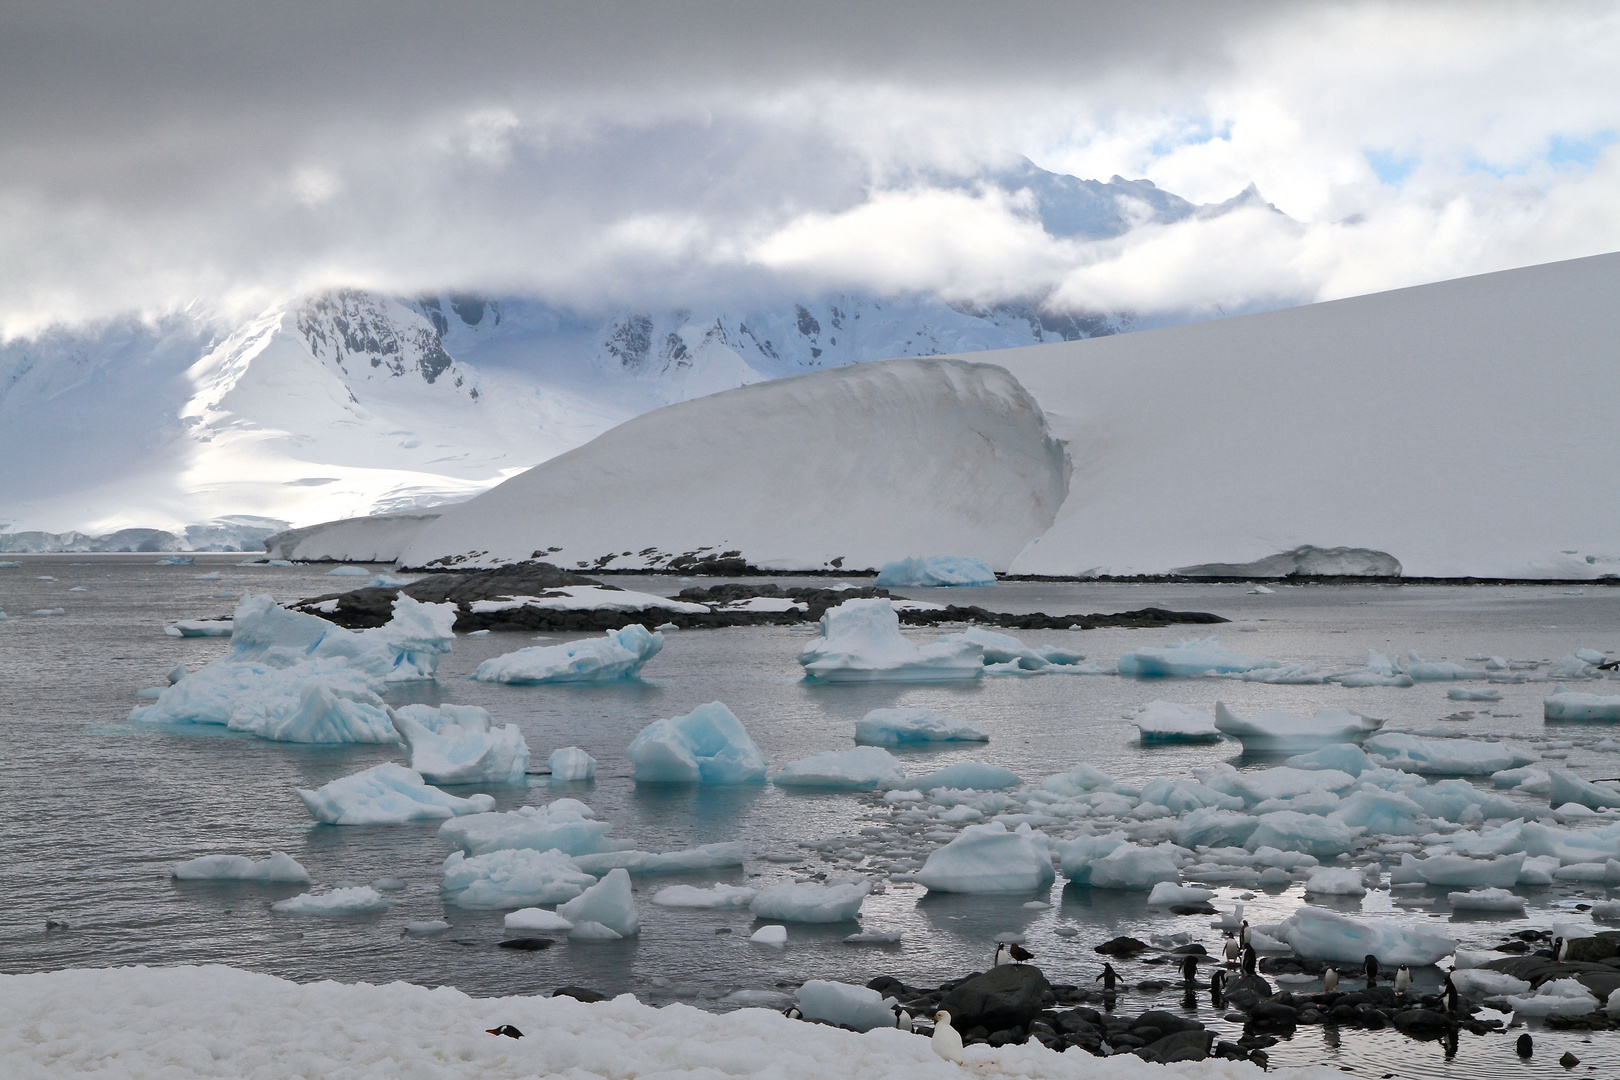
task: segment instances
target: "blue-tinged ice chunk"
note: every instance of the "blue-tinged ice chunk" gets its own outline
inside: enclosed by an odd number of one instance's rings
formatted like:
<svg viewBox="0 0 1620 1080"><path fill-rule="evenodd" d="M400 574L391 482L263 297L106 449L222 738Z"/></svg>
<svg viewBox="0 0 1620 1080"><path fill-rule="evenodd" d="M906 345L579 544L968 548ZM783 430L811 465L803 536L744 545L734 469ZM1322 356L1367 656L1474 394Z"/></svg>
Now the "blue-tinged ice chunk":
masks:
<svg viewBox="0 0 1620 1080"><path fill-rule="evenodd" d="M1408 651L1399 663L1400 670L1414 681L1444 681L1478 679L1484 679L1490 677L1490 672L1482 668L1466 668L1453 662L1445 661L1433 662L1425 661L1414 651Z"/></svg>
<svg viewBox="0 0 1620 1080"><path fill-rule="evenodd" d="M483 661L474 673L475 680L516 685L534 685L552 683L611 681L637 677L643 665L660 651L664 641L663 636L635 623L618 630L609 630L602 638L591 638L553 646L534 646Z"/></svg>
<svg viewBox="0 0 1620 1080"><path fill-rule="evenodd" d="M1171 849L1166 845L1144 847L1131 843L1122 843L1103 857L1092 860L1087 884L1094 888L1148 891L1161 882L1180 882L1180 873ZM1071 875L1071 880L1079 881ZM1069 860L1065 859L1066 868Z"/></svg>
<svg viewBox="0 0 1620 1080"><path fill-rule="evenodd" d="M1570 830L1533 822L1527 822L1520 828L1525 850L1529 856L1556 856L1563 865L1620 858L1620 824L1593 829Z"/></svg>
<svg viewBox="0 0 1620 1080"><path fill-rule="evenodd" d="M1160 700L1156 700L1139 708L1132 720L1138 728L1140 741L1144 743L1189 743L1218 741L1222 736L1216 727L1214 716L1187 705Z"/></svg>
<svg viewBox="0 0 1620 1080"><path fill-rule="evenodd" d="M1600 679L1604 675L1596 664L1607 661L1603 656L1592 651L1598 659L1590 660L1580 655L1567 655L1556 660L1548 667L1548 677L1556 680L1571 679Z"/></svg>
<svg viewBox="0 0 1620 1080"><path fill-rule="evenodd" d="M1018 786L1023 782L1016 774L1004 767L978 762L960 762L927 774L906 780L905 786L925 791L930 791L943 788L988 791L1001 790Z"/></svg>
<svg viewBox="0 0 1620 1080"><path fill-rule="evenodd" d="M653 903L660 906L701 909L741 908L749 906L757 895L758 889L721 884L705 888L688 885L676 885L660 889L652 898Z"/></svg>
<svg viewBox="0 0 1620 1080"><path fill-rule="evenodd" d="M879 587L987 586L996 584L996 576L986 562L975 557L932 556L894 561L884 565L875 583Z"/></svg>
<svg viewBox="0 0 1620 1080"><path fill-rule="evenodd" d="M798 1008L805 1018L862 1032L895 1025L895 999L883 997L879 992L866 987L821 980L808 980L797 990Z"/></svg>
<svg viewBox="0 0 1620 1080"><path fill-rule="evenodd" d="M1323 867L1312 872L1303 891L1308 894L1359 897L1366 894L1366 886L1360 871L1349 867Z"/></svg>
<svg viewBox="0 0 1620 1080"><path fill-rule="evenodd" d="M1000 821L986 824L967 826L949 843L933 851L916 875L916 880L932 891L959 893L1030 893L1047 889L1056 879L1047 837L1024 824L1010 832Z"/></svg>
<svg viewBox="0 0 1620 1080"><path fill-rule="evenodd" d="M1548 769L1550 783L1549 804L1555 808L1571 803L1594 809L1620 807L1620 788L1612 784L1599 784L1584 780L1568 770Z"/></svg>
<svg viewBox="0 0 1620 1080"><path fill-rule="evenodd" d="M749 908L757 918L784 922L829 923L848 921L856 918L866 897L871 892L871 883L866 880L829 885L810 883L784 883L761 889Z"/></svg>
<svg viewBox="0 0 1620 1080"><path fill-rule="evenodd" d="M229 663L216 660L162 691L154 704L135 708L128 717L134 722L220 725L276 741L323 743L393 743L399 739L381 699L374 691L375 681L340 658L304 662L284 669L257 662Z"/></svg>
<svg viewBox="0 0 1620 1080"><path fill-rule="evenodd" d="M1278 925L1272 936L1288 944L1302 957L1359 965L1367 955L1373 955L1384 966L1406 965L1412 967L1431 965L1451 954L1457 945L1454 940L1426 927L1402 924L1390 918L1363 922L1320 908L1300 907L1295 914Z"/></svg>
<svg viewBox="0 0 1620 1080"><path fill-rule="evenodd" d="M464 799L453 796L425 783L420 774L394 763L385 763L332 781L315 790L297 789L297 794L314 817L322 823L337 825L401 824L414 821L447 819L455 816L482 813L493 809L494 799L486 794L474 794Z"/></svg>
<svg viewBox="0 0 1620 1080"><path fill-rule="evenodd" d="M742 842L719 842L679 851L657 853L633 850L610 851L593 854L578 854L573 857L580 868L592 874L602 875L616 868L622 868L633 874L652 874L681 873L742 865L747 848Z"/></svg>
<svg viewBox="0 0 1620 1080"><path fill-rule="evenodd" d="M1172 780L1168 778L1157 778L1144 786L1139 797L1140 803L1162 806L1178 816L1207 806L1223 810L1240 810L1246 805L1243 798L1222 792L1192 780Z"/></svg>
<svg viewBox="0 0 1620 1080"><path fill-rule="evenodd" d="M1170 838L1182 848L1243 846L1258 827L1260 821L1250 814L1224 811L1210 808L1191 812L1171 827Z"/></svg>
<svg viewBox="0 0 1620 1080"><path fill-rule="evenodd" d="M1470 739L1426 738L1391 731L1368 738L1363 744L1368 753L1383 766L1426 775L1467 776L1485 776L1508 769L1521 767L1540 760L1538 756L1508 742L1494 742Z"/></svg>
<svg viewBox="0 0 1620 1080"><path fill-rule="evenodd" d="M886 750L873 746L859 746L850 750L822 752L790 763L772 779L775 784L785 787L842 790L868 790L891 787L904 780L904 771L901 762Z"/></svg>
<svg viewBox="0 0 1620 1080"><path fill-rule="evenodd" d="M1406 788L1403 793L1423 807L1428 816L1461 823L1470 818L1476 823L1493 818L1511 818L1523 812L1521 806L1477 788L1467 781L1460 779L1448 779L1425 785Z"/></svg>
<svg viewBox="0 0 1620 1080"><path fill-rule="evenodd" d="M920 647L900 634L898 618L889 599L853 599L825 612L820 621L821 634L806 646L797 658L809 676L831 682L918 682L971 680L982 677L984 670L982 648L965 640L937 642Z"/></svg>
<svg viewBox="0 0 1620 1080"><path fill-rule="evenodd" d="M593 876L582 871L566 856L555 850L507 849L469 858L457 850L445 859L443 889L447 903L469 909L490 910L514 909L565 902L578 896L597 882Z"/></svg>
<svg viewBox="0 0 1620 1080"><path fill-rule="evenodd" d="M1480 911L1524 914L1527 904L1526 898L1516 895L1505 888L1486 888L1447 893L1447 900L1454 911Z"/></svg>
<svg viewBox="0 0 1620 1080"><path fill-rule="evenodd" d="M1321 709L1309 718L1281 711L1264 712L1245 719L1235 716L1220 701L1215 705L1216 725L1221 732L1242 742L1246 751L1267 752L1301 752L1316 749L1331 743L1358 742L1381 726L1383 721L1366 717L1347 709Z"/></svg>
<svg viewBox="0 0 1620 1080"><path fill-rule="evenodd" d="M1620 723L1620 696L1606 696L1568 691L1560 685L1554 694L1544 700L1544 719L1549 722Z"/></svg>
<svg viewBox="0 0 1620 1080"><path fill-rule="evenodd" d="M929 708L915 707L911 708L882 708L872 710L856 724L855 741L862 745L885 746L954 741L988 742L989 736L976 726L944 716Z"/></svg>
<svg viewBox="0 0 1620 1080"><path fill-rule="evenodd" d="M481 855L505 849L558 850L569 856L594 854L622 849L626 843L605 836L612 829L609 823L597 820L591 808L574 798L557 799L543 807L523 806L509 812L476 814L446 822L439 829L440 839L470 855Z"/></svg>
<svg viewBox="0 0 1620 1080"><path fill-rule="evenodd" d="M1041 780L1038 786L1040 790L1065 797L1079 797L1095 792L1112 792L1118 789L1114 780L1090 764L1081 763L1067 772L1047 777Z"/></svg>
<svg viewBox="0 0 1620 1080"><path fill-rule="evenodd" d="M1517 883L1526 857L1522 853L1489 858L1471 858L1460 855L1438 855L1419 860L1410 854L1403 855L1400 864L1391 870L1390 884L1421 883L1438 886L1483 888L1488 887L1510 888Z"/></svg>
<svg viewBox="0 0 1620 1080"><path fill-rule="evenodd" d="M1105 857L1127 842L1122 832L1100 836L1082 835L1055 845L1064 875L1075 884L1090 885L1092 867L1099 860Z"/></svg>
<svg viewBox="0 0 1620 1080"><path fill-rule="evenodd" d="M1285 760L1284 764L1292 768L1311 770L1334 770L1359 778L1363 773L1379 767L1360 747L1352 743L1333 743L1307 754L1298 755Z"/></svg>
<svg viewBox="0 0 1620 1080"><path fill-rule="evenodd" d="M307 893L271 904L271 910L279 914L342 917L377 914L388 910L391 904L369 886L336 889L324 894Z"/></svg>
<svg viewBox="0 0 1620 1080"><path fill-rule="evenodd" d="M636 911L629 875L623 868L616 868L607 873L600 881L587 888L578 896L557 907L557 914L578 926L591 921L607 927L623 938L639 935L639 921Z"/></svg>
<svg viewBox="0 0 1620 1080"><path fill-rule="evenodd" d="M503 918L504 928L509 931L549 932L565 932L571 930L574 924L552 911L539 907L521 908L508 913Z"/></svg>
<svg viewBox="0 0 1620 1080"><path fill-rule="evenodd" d="M1168 646L1144 648L1122 655L1118 662L1118 673L1123 676L1142 679L1173 677L1189 677L1210 673L1233 673L1265 668L1279 668L1283 665L1277 660L1240 653L1220 645L1216 635L1206 639L1181 641Z"/></svg>
<svg viewBox="0 0 1620 1080"><path fill-rule="evenodd" d="M426 604L402 594L393 601L391 621L383 626L352 632L311 614L283 609L267 595L250 596L239 602L232 619L231 651L221 662L261 661L277 667L290 667L303 661L342 658L352 667L386 683L432 679L440 658L452 650L454 639L453 627L457 612L455 603Z"/></svg>
<svg viewBox="0 0 1620 1080"><path fill-rule="evenodd" d="M495 728L489 713L481 707L446 705L436 709L423 705L406 706L393 712L393 724L408 748L410 766L432 784L523 783L531 756L525 740L515 723Z"/></svg>
<svg viewBox="0 0 1620 1080"><path fill-rule="evenodd" d="M1427 815L1423 806L1402 793L1373 788L1363 788L1344 798L1328 817L1350 828L1360 827L1366 835L1412 836L1427 832L1426 828L1420 827L1418 819Z"/></svg>
<svg viewBox="0 0 1620 1080"><path fill-rule="evenodd" d="M243 856L229 855L209 855L183 862L173 868L172 875L177 880L200 881L238 881L270 884L277 883L309 883L311 879L307 869L283 852L275 852L267 860L257 861Z"/></svg>
<svg viewBox="0 0 1620 1080"><path fill-rule="evenodd" d="M1032 647L1013 636L977 627L971 627L967 630L937 638L937 643L977 645L982 651L984 665L1015 665L1020 671L1037 672L1052 668L1077 665L1085 660L1085 654L1048 645Z"/></svg>
<svg viewBox="0 0 1620 1080"><path fill-rule="evenodd" d="M726 784L761 782L766 776L766 760L735 715L718 700L702 706L683 716L658 720L647 726L628 747L625 754L635 765L633 779L637 782Z"/></svg>
<svg viewBox="0 0 1620 1080"><path fill-rule="evenodd" d="M371 571L362 566L352 565L341 565L325 572L327 576L367 577L371 576Z"/></svg>
<svg viewBox="0 0 1620 1080"><path fill-rule="evenodd" d="M586 751L577 747L565 747L555 751L547 758L547 766L550 770L551 782L556 783L583 781L594 779L597 763Z"/></svg>
<svg viewBox="0 0 1620 1080"><path fill-rule="evenodd" d="M1536 987L1533 993L1525 995L1508 995L1503 999L1516 1015L1529 1017L1564 1016L1582 1016L1597 1011L1601 1004L1589 989L1575 978L1564 978L1547 981Z"/></svg>
<svg viewBox="0 0 1620 1080"><path fill-rule="evenodd" d="M1245 844L1252 851L1264 845L1285 851L1303 852L1318 858L1332 858L1352 850L1363 830L1328 818L1286 810L1279 810L1257 816L1258 825Z"/></svg>

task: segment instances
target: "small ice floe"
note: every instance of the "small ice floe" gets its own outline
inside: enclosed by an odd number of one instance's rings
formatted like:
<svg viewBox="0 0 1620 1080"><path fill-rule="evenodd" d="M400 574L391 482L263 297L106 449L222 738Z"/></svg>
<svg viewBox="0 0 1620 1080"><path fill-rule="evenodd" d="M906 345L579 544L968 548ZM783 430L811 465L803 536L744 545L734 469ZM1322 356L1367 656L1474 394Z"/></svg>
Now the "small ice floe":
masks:
<svg viewBox="0 0 1620 1080"><path fill-rule="evenodd" d="M1086 841L1106 841L1110 838L1083 838L1056 845L1064 874L1074 883L1095 888L1149 891L1161 882L1179 882L1181 876L1171 849L1168 845L1146 847L1123 841L1090 845ZM1107 852L1099 857L1087 857L1087 851L1107 846Z"/></svg>
<svg viewBox="0 0 1620 1080"><path fill-rule="evenodd" d="M155 565L192 565L195 560L194 555L183 555L175 554L165 556L155 561Z"/></svg>
<svg viewBox="0 0 1620 1080"><path fill-rule="evenodd" d="M21 563L14 561L0 561L0 569L21 569Z"/></svg>
<svg viewBox="0 0 1620 1080"><path fill-rule="evenodd" d="M1448 902L1455 911L1477 911L1514 913L1523 914L1527 904L1526 899L1502 888L1488 888L1459 892L1451 892L1447 894Z"/></svg>
<svg viewBox="0 0 1620 1080"><path fill-rule="evenodd" d="M352 565L341 565L325 572L327 576L350 577L371 577L371 571L362 566Z"/></svg>
<svg viewBox="0 0 1620 1080"><path fill-rule="evenodd" d="M1358 742L1379 729L1383 722L1346 709L1334 708L1318 710L1310 719L1283 711L1266 711L1242 720L1218 701L1215 706L1216 727L1222 733L1243 742L1245 751L1276 752L1298 752L1316 749L1331 743Z"/></svg>
<svg viewBox="0 0 1620 1080"><path fill-rule="evenodd" d="M336 889L324 894L307 893L271 904L271 910L279 914L336 917L377 914L389 910L390 903L368 885Z"/></svg>
<svg viewBox="0 0 1620 1080"><path fill-rule="evenodd" d="M1506 770L1526 766L1539 760L1539 756L1505 740L1500 742L1454 738L1424 738L1403 733L1387 732L1368 737L1362 745L1374 760L1385 767L1427 775L1462 776L1486 776Z"/></svg>
<svg viewBox="0 0 1620 1080"><path fill-rule="evenodd" d="M173 879L191 881L238 881L270 884L281 883L296 883L307 884L312 880L307 870L291 857L281 852L275 852L268 858L259 862L244 856L220 854L199 857L176 865L171 872Z"/></svg>
<svg viewBox="0 0 1620 1080"><path fill-rule="evenodd" d="M1271 595L1276 591L1264 585L1258 584L1248 590L1248 594L1267 595Z"/></svg>
<svg viewBox="0 0 1620 1080"><path fill-rule="evenodd" d="M438 708L421 704L404 706L390 713L393 725L406 745L410 767L431 784L524 783L531 753L522 734L514 723L496 728L489 713L481 707L446 704Z"/></svg>
<svg viewBox="0 0 1620 1080"><path fill-rule="evenodd" d="M1407 925L1392 919L1361 921L1321 908L1304 906L1268 934L1286 944L1302 957L1359 965L1369 953L1385 965L1427 966L1454 952L1456 945L1454 940L1421 925Z"/></svg>
<svg viewBox="0 0 1620 1080"><path fill-rule="evenodd" d="M1480 702L1495 702L1503 700L1500 690L1482 688L1452 687L1447 692L1447 699L1455 701Z"/></svg>
<svg viewBox="0 0 1620 1080"><path fill-rule="evenodd" d="M1620 696L1607 696L1569 691L1560 685L1554 694L1544 700L1544 719L1549 722L1584 723L1620 723Z"/></svg>
<svg viewBox="0 0 1620 1080"><path fill-rule="evenodd" d="M686 715L655 721L640 732L625 752L634 765L633 779L639 783L684 783L727 784L760 782L766 778L766 759L736 716L722 703L717 701L701 706Z"/></svg>
<svg viewBox="0 0 1620 1080"><path fill-rule="evenodd" d="M899 1002L867 987L822 980L809 980L799 987L796 996L800 1010L806 1019L849 1028L861 1032L895 1026L894 1006Z"/></svg>
<svg viewBox="0 0 1620 1080"><path fill-rule="evenodd" d="M1145 648L1122 655L1117 663L1118 673L1122 676L1141 679L1176 677L1192 677L1208 674L1247 672L1263 668L1278 668L1284 666L1277 660L1240 653L1220 645L1217 636L1205 639L1181 641L1165 647Z"/></svg>
<svg viewBox="0 0 1620 1080"><path fill-rule="evenodd" d="M48 609L37 609L28 613L32 616L61 616L66 614L65 608L50 608Z"/></svg>
<svg viewBox="0 0 1620 1080"><path fill-rule="evenodd" d="M869 945L893 945L902 943L903 935L901 931L864 931L848 935L842 940L846 944Z"/></svg>
<svg viewBox="0 0 1620 1080"><path fill-rule="evenodd" d="M1593 810L1620 807L1620 787L1612 783L1600 784L1585 780L1565 769L1548 769L1549 786L1548 793L1550 805L1561 808L1570 803Z"/></svg>
<svg viewBox="0 0 1620 1080"><path fill-rule="evenodd" d="M567 902L597 883L597 879L581 870L566 856L555 850L505 849L469 858L459 851L452 853L444 862L442 887L447 903L464 908L486 910L514 909Z"/></svg>
<svg viewBox="0 0 1620 1080"><path fill-rule="evenodd" d="M1150 906L1195 905L1206 903L1214 898L1216 894L1213 890L1181 885L1168 881L1161 881L1153 886L1147 901Z"/></svg>
<svg viewBox="0 0 1620 1080"><path fill-rule="evenodd" d="M439 829L439 839L469 855L481 855L500 850L525 848L541 851L556 849L569 856L617 851L630 845L626 842L607 837L612 825L597 818L589 806L573 798L562 798L543 806L523 806L508 812L479 813L446 821Z"/></svg>
<svg viewBox="0 0 1620 1080"><path fill-rule="evenodd" d="M661 634L650 632L637 623L620 629L607 631L603 638L591 638L554 646L534 646L483 661L472 675L475 680L515 685L534 685L552 683L611 681L638 677L643 665L661 650L664 640Z"/></svg>
<svg viewBox="0 0 1620 1080"><path fill-rule="evenodd" d="M1601 679L1604 673L1598 665L1608 663L1608 658L1595 650L1581 650L1574 654L1558 658L1550 666L1547 673L1549 678L1557 680L1572 679Z"/></svg>
<svg viewBox="0 0 1620 1080"><path fill-rule="evenodd" d="M233 634L233 621L229 619L217 619L215 620L182 620L165 627L165 634L172 637L192 638L229 637Z"/></svg>
<svg viewBox="0 0 1620 1080"><path fill-rule="evenodd" d="M1467 998L1475 999L1513 995L1529 995L1532 989L1531 983L1504 973L1478 967L1463 968L1460 964L1450 972L1450 976L1460 995Z"/></svg>
<svg viewBox="0 0 1620 1080"><path fill-rule="evenodd" d="M874 584L881 588L918 587L983 586L996 584L996 576L987 563L976 557L931 556L918 558L909 558L885 563Z"/></svg>
<svg viewBox="0 0 1620 1080"><path fill-rule="evenodd" d="M988 742L989 736L976 726L947 717L928 708L913 707L909 708L883 708L871 710L857 723L855 737L856 744L875 746L890 746L959 741L966 742Z"/></svg>
<svg viewBox="0 0 1620 1080"><path fill-rule="evenodd" d="M1085 654L1048 645L1030 647L1017 638L980 627L971 627L964 631L942 636L936 640L938 644L960 644L977 645L982 651L982 659L987 668L987 674L1029 674L1075 667L1085 660Z"/></svg>
<svg viewBox="0 0 1620 1080"><path fill-rule="evenodd" d="M1353 868L1345 867L1326 867L1315 870L1308 879L1303 890L1307 894L1359 897L1365 895L1367 890L1361 873Z"/></svg>
<svg viewBox="0 0 1620 1080"><path fill-rule="evenodd" d="M848 750L822 752L790 763L772 778L773 783L782 787L833 790L869 790L893 787L904 781L904 770L899 760L886 750L876 746L859 746Z"/></svg>
<svg viewBox="0 0 1620 1080"><path fill-rule="evenodd" d="M741 866L746 854L746 845L740 842L719 842L688 849L662 853L657 853L625 849L574 855L575 863L588 873L600 876L614 869L623 869L634 875L674 874Z"/></svg>
<svg viewBox="0 0 1620 1080"><path fill-rule="evenodd" d="M797 658L808 676L830 682L910 682L957 681L980 678L985 669L982 647L968 640L940 641L920 647L900 634L897 614L889 599L852 599L824 613L820 621L820 634L806 645Z"/></svg>
<svg viewBox="0 0 1620 1080"><path fill-rule="evenodd" d="M509 931L548 932L566 932L572 929L574 923L553 911L538 907L528 907L509 912L504 916L503 927Z"/></svg>
<svg viewBox="0 0 1620 1080"><path fill-rule="evenodd" d="M577 747L566 747L553 751L546 763L549 769L552 783L588 781L594 779L597 766L595 759L585 751Z"/></svg>
<svg viewBox="0 0 1620 1080"><path fill-rule="evenodd" d="M556 913L574 924L571 939L585 925L594 924L607 928L620 938L639 935L639 923L629 875L623 868L610 871L605 877L587 888L576 897L560 905ZM587 939L600 940L592 935Z"/></svg>
<svg viewBox="0 0 1620 1080"><path fill-rule="evenodd" d="M1142 743L1186 743L1218 741L1221 737L1213 715L1183 704L1157 700L1140 707L1132 718L1139 731L1139 738Z"/></svg>
<svg viewBox="0 0 1620 1080"><path fill-rule="evenodd" d="M401 931L402 936L421 937L429 937L446 932L451 928L451 924L443 920L418 920L405 923Z"/></svg>
<svg viewBox="0 0 1620 1080"><path fill-rule="evenodd" d="M794 996L782 992L756 989L741 989L731 993L720 999L723 1003L755 1008L766 1008L780 1011L794 1005Z"/></svg>
<svg viewBox="0 0 1620 1080"><path fill-rule="evenodd" d="M456 797L426 783L420 774L395 763L383 763L355 774L337 779L315 790L297 789L297 794L315 818L322 823L337 825L401 824L414 821L443 819L465 814L476 814L493 810L494 798L486 794L474 794L464 799Z"/></svg>
<svg viewBox="0 0 1620 1080"><path fill-rule="evenodd" d="M741 908L749 906L757 895L758 890L752 888L720 884L705 888L688 885L670 886L659 890L652 898L652 902L660 906L705 909Z"/></svg>
<svg viewBox="0 0 1620 1080"><path fill-rule="evenodd" d="M1472 858L1460 855L1441 854L1420 860L1409 854L1403 855L1400 864L1390 870L1391 885L1422 883L1427 885L1474 888L1510 888L1519 883L1526 857L1522 852L1493 858Z"/></svg>
<svg viewBox="0 0 1620 1080"><path fill-rule="evenodd" d="M866 897L872 890L871 881L863 880L822 885L813 883L783 883L763 888L750 905L751 912L758 918L779 920L785 922L824 923L844 922L856 918Z"/></svg>
<svg viewBox="0 0 1620 1080"><path fill-rule="evenodd" d="M784 947L788 937L786 927L780 924L768 924L756 929L749 939L751 943L775 947Z"/></svg>
<svg viewBox="0 0 1620 1080"><path fill-rule="evenodd" d="M82 586L75 586L68 589L71 592L86 592L90 591L88 587L80 585Z"/></svg>
<svg viewBox="0 0 1620 1080"><path fill-rule="evenodd" d="M1024 824L1010 832L1001 822L967 826L949 843L932 851L914 878L931 891L958 893L1031 893L1048 888L1055 880L1050 847L1046 836Z"/></svg>
<svg viewBox="0 0 1620 1080"><path fill-rule="evenodd" d="M1567 1016L1583 1015L1599 1009L1599 1001L1585 986L1572 977L1547 981L1534 989L1534 993L1529 995L1506 995L1503 999L1518 1014L1526 1017Z"/></svg>

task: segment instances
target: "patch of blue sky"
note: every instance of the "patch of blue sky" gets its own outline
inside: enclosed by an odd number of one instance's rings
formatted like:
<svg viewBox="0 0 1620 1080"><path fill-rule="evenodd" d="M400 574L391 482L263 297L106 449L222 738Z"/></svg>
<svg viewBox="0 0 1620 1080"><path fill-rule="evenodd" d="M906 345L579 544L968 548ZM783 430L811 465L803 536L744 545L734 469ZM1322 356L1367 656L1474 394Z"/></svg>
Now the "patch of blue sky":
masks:
<svg viewBox="0 0 1620 1080"><path fill-rule="evenodd" d="M1418 164L1419 158L1415 156L1399 157L1393 151L1383 150L1366 150L1363 155L1380 181L1391 186L1399 186Z"/></svg>
<svg viewBox="0 0 1620 1080"><path fill-rule="evenodd" d="M1149 152L1156 157L1165 156L1182 147L1205 144L1217 140L1230 140L1232 132L1232 123L1229 119L1216 127L1207 116L1191 120L1178 130L1155 140L1149 147Z"/></svg>
<svg viewBox="0 0 1620 1080"><path fill-rule="evenodd" d="M1555 135L1551 137L1545 159L1550 164L1556 167L1574 166L1582 168L1591 168L1605 149L1620 140L1620 132L1610 129L1578 137Z"/></svg>

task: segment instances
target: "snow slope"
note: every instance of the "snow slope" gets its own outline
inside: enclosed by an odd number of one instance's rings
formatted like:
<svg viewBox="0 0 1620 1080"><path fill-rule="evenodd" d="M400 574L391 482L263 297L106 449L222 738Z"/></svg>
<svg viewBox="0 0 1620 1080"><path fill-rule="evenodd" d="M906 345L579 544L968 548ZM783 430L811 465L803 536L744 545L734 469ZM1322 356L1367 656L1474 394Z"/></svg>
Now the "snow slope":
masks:
<svg viewBox="0 0 1620 1080"><path fill-rule="evenodd" d="M1301 566L1304 572L1385 572L1397 562L1407 576L1575 577L1620 573L1619 426L1611 422L1620 384L1611 344L1620 336L1620 255L1606 255L1197 325L973 355L975 360L887 361L747 387L650 413L447 512L420 532L400 557L405 566L447 561L481 566L538 556L566 565L621 568L667 565L672 556L736 554L757 566L780 569L875 568L897 557L933 554L981 557L998 570L1045 575L1242 572L1246 564Z"/></svg>

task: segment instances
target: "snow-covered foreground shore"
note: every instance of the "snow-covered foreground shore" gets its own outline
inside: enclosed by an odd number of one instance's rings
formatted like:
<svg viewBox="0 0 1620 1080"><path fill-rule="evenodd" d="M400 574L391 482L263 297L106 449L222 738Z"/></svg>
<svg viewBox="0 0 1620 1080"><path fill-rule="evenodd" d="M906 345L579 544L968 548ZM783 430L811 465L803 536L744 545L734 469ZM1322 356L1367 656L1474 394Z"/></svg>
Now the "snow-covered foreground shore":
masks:
<svg viewBox="0 0 1620 1080"><path fill-rule="evenodd" d="M963 1076L964 1068L938 1058L925 1038L889 1029L859 1034L788 1019L768 1010L751 1008L719 1016L678 1004L655 1009L628 996L590 1005L565 997L472 998L455 988L322 982L306 985L226 967L79 969L0 977L0 1072L14 1080L59 1076L152 1077L401 1077L419 1080L538 1077L769 1077L775 1080L823 1080L830 1076L917 1078ZM1113 1080L1139 1076L1146 1069L1203 1080L1259 1076L1256 1066L1217 1060L1149 1067L1133 1054L1104 1060L1079 1052L1058 1054L1034 1042L1023 1046L967 1047L965 1072L978 1076ZM1327 1077L1336 1069L1278 1070L1278 1077ZM525 1033L522 1039L493 1036L486 1031L509 1023Z"/></svg>

